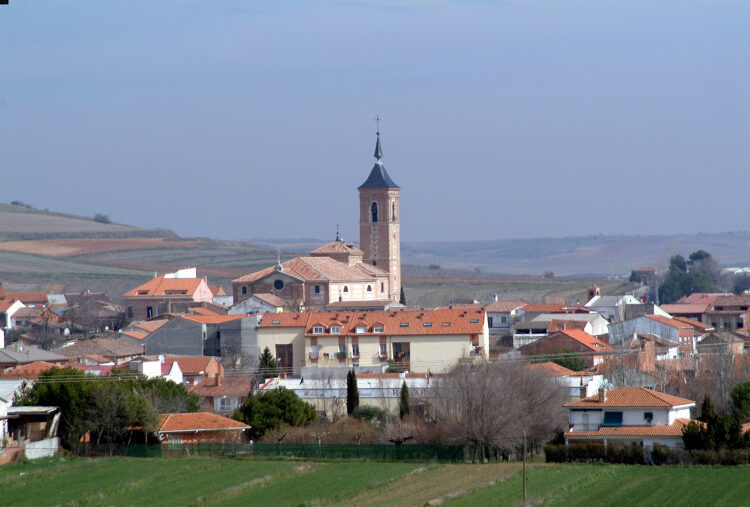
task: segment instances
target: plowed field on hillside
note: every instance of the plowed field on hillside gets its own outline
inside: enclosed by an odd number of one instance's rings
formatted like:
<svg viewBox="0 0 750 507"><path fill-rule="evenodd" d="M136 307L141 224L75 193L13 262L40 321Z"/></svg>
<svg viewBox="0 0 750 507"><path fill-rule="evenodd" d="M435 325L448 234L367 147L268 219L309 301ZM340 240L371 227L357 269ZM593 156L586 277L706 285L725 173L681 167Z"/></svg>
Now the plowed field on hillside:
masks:
<svg viewBox="0 0 750 507"><path fill-rule="evenodd" d="M197 242L185 241L171 241L164 238L131 238L109 239L81 239L71 238L65 239L37 240L0 242L0 250L3 250L57 257L68 257L96 253L129 250L168 248L187 248L196 246Z"/></svg>

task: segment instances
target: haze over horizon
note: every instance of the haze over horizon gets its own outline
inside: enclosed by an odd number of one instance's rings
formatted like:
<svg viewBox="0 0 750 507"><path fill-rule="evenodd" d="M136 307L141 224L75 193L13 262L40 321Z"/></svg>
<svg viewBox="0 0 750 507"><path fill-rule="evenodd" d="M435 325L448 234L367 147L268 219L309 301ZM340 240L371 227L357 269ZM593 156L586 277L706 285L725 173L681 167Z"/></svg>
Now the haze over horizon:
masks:
<svg viewBox="0 0 750 507"><path fill-rule="evenodd" d="M288 2L279 3L182 1L109 3L86 0L70 3L12 0L0 9L0 134L1 202L20 200L41 208L88 216L103 212L119 223L172 229L182 236L205 236L221 239L282 238L334 238L337 223L345 239L359 239L357 189L372 168L376 114L380 115L385 168L401 188L402 242L632 234L669 234L747 230L750 142L750 3L739 1L604 2L589 0L559 4L537 0L521 2L444 1Z"/></svg>

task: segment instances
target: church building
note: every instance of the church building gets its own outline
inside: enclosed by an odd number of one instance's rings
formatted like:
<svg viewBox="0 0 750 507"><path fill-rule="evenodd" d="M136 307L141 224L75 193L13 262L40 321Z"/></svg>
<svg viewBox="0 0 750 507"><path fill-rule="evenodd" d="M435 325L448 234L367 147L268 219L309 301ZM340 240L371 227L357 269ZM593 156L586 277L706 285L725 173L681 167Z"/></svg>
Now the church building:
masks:
<svg viewBox="0 0 750 507"><path fill-rule="evenodd" d="M383 155L378 131L375 152L375 164L365 182L358 187L360 199L360 248L349 242L343 241L338 234L334 241L312 251L309 255L295 258L233 280L233 294L235 305L253 295L271 294L280 298L290 307L298 310L323 309L330 304L338 302L377 301L398 301L400 297L401 281L399 202L400 189L387 173L382 162Z"/></svg>

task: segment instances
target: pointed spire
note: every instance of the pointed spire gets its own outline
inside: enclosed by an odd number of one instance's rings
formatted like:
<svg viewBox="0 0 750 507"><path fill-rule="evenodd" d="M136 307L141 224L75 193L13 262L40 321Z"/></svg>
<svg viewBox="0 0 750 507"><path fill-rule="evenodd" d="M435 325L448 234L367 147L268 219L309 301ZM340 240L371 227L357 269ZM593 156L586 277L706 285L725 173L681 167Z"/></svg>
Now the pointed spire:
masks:
<svg viewBox="0 0 750 507"><path fill-rule="evenodd" d="M383 156L382 150L380 142L380 132L378 131L376 135L377 135L376 145L375 150L374 156L376 159L377 163L379 163Z"/></svg>

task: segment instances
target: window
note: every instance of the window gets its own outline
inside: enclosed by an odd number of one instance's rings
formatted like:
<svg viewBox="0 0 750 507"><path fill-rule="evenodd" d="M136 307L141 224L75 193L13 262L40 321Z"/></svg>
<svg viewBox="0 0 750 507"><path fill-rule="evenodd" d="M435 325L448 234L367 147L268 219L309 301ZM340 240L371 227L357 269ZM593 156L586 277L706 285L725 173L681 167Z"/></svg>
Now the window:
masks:
<svg viewBox="0 0 750 507"><path fill-rule="evenodd" d="M357 344L352 344L352 356L355 357L359 357L359 345Z"/></svg>
<svg viewBox="0 0 750 507"><path fill-rule="evenodd" d="M313 359L317 360L319 355L319 349L318 345L311 345L310 358Z"/></svg>
<svg viewBox="0 0 750 507"><path fill-rule="evenodd" d="M278 325L282 322L279 320L273 320L272 323L272 325Z"/></svg>
<svg viewBox="0 0 750 507"><path fill-rule="evenodd" d="M371 203L371 222L376 223L374 222L378 222L378 206L376 202Z"/></svg>
<svg viewBox="0 0 750 507"><path fill-rule="evenodd" d="M366 326L362 326L357 326L355 330L357 334L362 334L366 333Z"/></svg>
<svg viewBox="0 0 750 507"><path fill-rule="evenodd" d="M382 358L386 358L387 356L387 345L385 344L380 344L379 349L379 356Z"/></svg>
<svg viewBox="0 0 750 507"><path fill-rule="evenodd" d="M396 219L396 208L395 201L392 201L392 221L395 221Z"/></svg>
<svg viewBox="0 0 750 507"><path fill-rule="evenodd" d="M315 285L314 288L314 293L316 294L320 294L320 285Z"/></svg>
<svg viewBox="0 0 750 507"><path fill-rule="evenodd" d="M384 283L381 282L381 292L385 292L384 287Z"/></svg>
<svg viewBox="0 0 750 507"><path fill-rule="evenodd" d="M400 327L409 327L409 323L407 322L401 322L400 325Z"/></svg>
<svg viewBox="0 0 750 507"><path fill-rule="evenodd" d="M449 322L442 322L442 327L450 327L451 323Z"/></svg>
<svg viewBox="0 0 750 507"><path fill-rule="evenodd" d="M470 323L472 324L476 324L480 322L479 321L478 319L470 319Z"/></svg>
<svg viewBox="0 0 750 507"><path fill-rule="evenodd" d="M490 328L494 327L493 322L494 318L492 317L488 317L488 325Z"/></svg>
<svg viewBox="0 0 750 507"><path fill-rule="evenodd" d="M346 345L344 344L339 344L338 349L338 353L341 355L345 355L346 353Z"/></svg>
<svg viewBox="0 0 750 507"><path fill-rule="evenodd" d="M345 285L343 288L343 292L345 293L349 292L348 286Z"/></svg>
<svg viewBox="0 0 750 507"><path fill-rule="evenodd" d="M326 329L322 326L314 326L313 329L313 334L323 334L325 330Z"/></svg>
<svg viewBox="0 0 750 507"><path fill-rule="evenodd" d="M424 322L423 325L423 327L432 327L432 322Z"/></svg>
<svg viewBox="0 0 750 507"><path fill-rule="evenodd" d="M128 306L127 309L127 317L132 319L134 315L133 308L132 306Z"/></svg>
<svg viewBox="0 0 750 507"><path fill-rule="evenodd" d="M245 295L247 294L248 290L247 286L242 286L241 291L242 294Z"/></svg>
<svg viewBox="0 0 750 507"><path fill-rule="evenodd" d="M375 327L374 325L373 332L376 333L383 333L384 331L384 326L380 325L376 325Z"/></svg>
<svg viewBox="0 0 750 507"><path fill-rule="evenodd" d="M274 281L274 288L279 291L283 289L284 288L284 284L283 280L278 279Z"/></svg>
<svg viewBox="0 0 750 507"><path fill-rule="evenodd" d="M501 323L507 323L507 318L508 317L505 316L501 317Z"/></svg>
<svg viewBox="0 0 750 507"><path fill-rule="evenodd" d="M340 334L341 332L341 326L331 326L330 331L331 334Z"/></svg>
<svg viewBox="0 0 750 507"><path fill-rule="evenodd" d="M377 261L373 260L373 266L377 266Z"/></svg>
<svg viewBox="0 0 750 507"><path fill-rule="evenodd" d="M153 317L153 307L149 306L146 309L146 317L149 318Z"/></svg>
<svg viewBox="0 0 750 507"><path fill-rule="evenodd" d="M367 289L366 287L367 292L372 292L372 287L371 285L367 285Z"/></svg>
<svg viewBox="0 0 750 507"><path fill-rule="evenodd" d="M653 412L644 412L644 420L649 424L651 424L653 421Z"/></svg>
<svg viewBox="0 0 750 507"><path fill-rule="evenodd" d="M220 397L218 401L218 411L229 411L233 410L238 407L237 398Z"/></svg>
<svg viewBox="0 0 750 507"><path fill-rule="evenodd" d="M622 421L623 415L621 411L617 412L605 412L604 417L603 426L616 427L622 426Z"/></svg>

